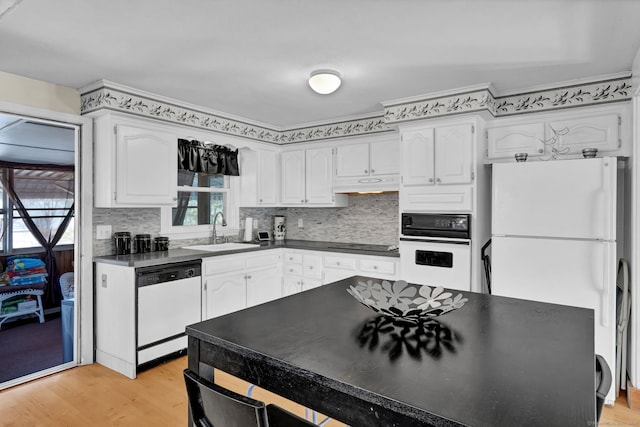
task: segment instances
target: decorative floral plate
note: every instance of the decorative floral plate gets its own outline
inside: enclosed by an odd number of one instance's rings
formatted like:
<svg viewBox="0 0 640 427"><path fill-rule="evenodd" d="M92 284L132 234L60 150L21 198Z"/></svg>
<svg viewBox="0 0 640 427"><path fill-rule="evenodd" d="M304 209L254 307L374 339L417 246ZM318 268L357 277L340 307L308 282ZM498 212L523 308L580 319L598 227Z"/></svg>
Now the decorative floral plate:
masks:
<svg viewBox="0 0 640 427"><path fill-rule="evenodd" d="M463 306L469 300L461 294L454 295L450 292L445 292L444 287L433 287L425 285L410 284L403 280L399 280L392 283L385 280L378 282L371 280L364 282L360 281L354 286L350 286L347 290L356 300L373 310L387 316L406 318L435 317L457 309Z"/></svg>

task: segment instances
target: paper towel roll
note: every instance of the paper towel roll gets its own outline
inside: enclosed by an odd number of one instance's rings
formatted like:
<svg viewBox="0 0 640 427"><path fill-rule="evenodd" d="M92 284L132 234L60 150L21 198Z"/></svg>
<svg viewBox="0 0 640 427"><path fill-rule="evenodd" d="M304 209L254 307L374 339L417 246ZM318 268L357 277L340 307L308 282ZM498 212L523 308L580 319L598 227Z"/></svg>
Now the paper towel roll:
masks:
<svg viewBox="0 0 640 427"><path fill-rule="evenodd" d="M249 242L247 241L252 241L253 237L253 218L249 217L248 216L245 220L245 226L243 240Z"/></svg>

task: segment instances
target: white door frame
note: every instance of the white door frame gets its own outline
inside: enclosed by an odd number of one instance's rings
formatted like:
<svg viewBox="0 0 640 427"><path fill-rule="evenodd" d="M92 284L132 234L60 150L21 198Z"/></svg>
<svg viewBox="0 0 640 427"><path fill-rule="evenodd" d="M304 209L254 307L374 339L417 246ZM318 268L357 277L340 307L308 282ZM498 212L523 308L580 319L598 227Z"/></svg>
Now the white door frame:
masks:
<svg viewBox="0 0 640 427"><path fill-rule="evenodd" d="M632 384L636 388L640 387L640 283L637 273L640 269L640 193L640 149L640 86L634 92L632 102L632 120L633 124L632 145L633 149L631 163L632 175L631 192L631 210L632 220L630 272L631 304L632 309L629 327L629 349L630 355L627 370Z"/></svg>
<svg viewBox="0 0 640 427"><path fill-rule="evenodd" d="M73 365L80 364L90 364L94 362L93 347L93 222L93 140L92 119L90 118L7 102L0 101L0 113L10 114L73 125L79 127L79 134L76 138L75 157L75 245L74 257L76 316L79 321L75 324L76 350ZM67 369L68 364L60 365L57 370ZM48 369L46 373L52 373Z"/></svg>

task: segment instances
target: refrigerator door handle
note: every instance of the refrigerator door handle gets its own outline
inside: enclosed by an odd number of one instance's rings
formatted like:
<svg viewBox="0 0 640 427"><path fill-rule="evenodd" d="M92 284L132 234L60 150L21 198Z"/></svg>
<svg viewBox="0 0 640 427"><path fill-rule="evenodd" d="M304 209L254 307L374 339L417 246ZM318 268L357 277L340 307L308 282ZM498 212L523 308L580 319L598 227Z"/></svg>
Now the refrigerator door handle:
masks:
<svg viewBox="0 0 640 427"><path fill-rule="evenodd" d="M601 320L600 322L603 327L607 327L609 322L608 320L609 316L609 303L611 283L610 284L611 268L611 252L612 244L608 242L605 246L605 260L603 268L603 273L601 295L600 311L601 313Z"/></svg>

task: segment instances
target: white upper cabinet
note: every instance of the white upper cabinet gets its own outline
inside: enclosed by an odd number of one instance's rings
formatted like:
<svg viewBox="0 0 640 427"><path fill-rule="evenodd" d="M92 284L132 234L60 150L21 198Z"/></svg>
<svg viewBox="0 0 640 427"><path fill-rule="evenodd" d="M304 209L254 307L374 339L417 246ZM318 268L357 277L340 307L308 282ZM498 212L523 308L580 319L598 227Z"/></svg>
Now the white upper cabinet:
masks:
<svg viewBox="0 0 640 427"><path fill-rule="evenodd" d="M94 154L96 159L94 169L95 178L94 197L96 207L146 207L175 206L177 199L177 136L163 127L124 119L114 119L107 115L97 118L94 123L95 135L95 145Z"/></svg>
<svg viewBox="0 0 640 427"><path fill-rule="evenodd" d="M363 143L361 144L357 144L343 145L336 147L336 178L351 177L357 177L368 176L370 172L369 159L369 143Z"/></svg>
<svg viewBox="0 0 640 427"><path fill-rule="evenodd" d="M404 186L417 185L433 185L435 182L435 171L434 128L427 128L425 129L413 130L402 133L401 141L402 165L401 169L402 177L402 183Z"/></svg>
<svg viewBox="0 0 640 427"><path fill-rule="evenodd" d="M240 182L240 206L255 207L259 207L276 206L279 198L279 173L278 169L279 161L279 155L277 151L244 148L239 150Z"/></svg>
<svg viewBox="0 0 640 427"><path fill-rule="evenodd" d="M316 206L347 206L347 195L334 195L333 186L333 163L332 150L329 146L302 150L285 151L281 153L281 199L282 205Z"/></svg>
<svg viewBox="0 0 640 427"><path fill-rule="evenodd" d="M441 127L435 128L435 180L436 184L463 184L470 183L472 179L471 169L472 167L472 154L473 130L472 125L468 124Z"/></svg>
<svg viewBox="0 0 640 427"><path fill-rule="evenodd" d="M627 156L631 154L631 128L628 105L612 105L589 108L587 107L551 113L529 114L513 118L497 119L487 126L485 161L490 162L494 160L514 160L515 153L527 153L529 158L540 158L546 161L554 155L558 158L581 158L583 148L598 148L598 155Z"/></svg>
<svg viewBox="0 0 640 427"><path fill-rule="evenodd" d="M585 148L597 148L601 151L613 151L618 149L621 145L619 133L619 127L621 124L621 117L617 114L607 114L603 115L587 115L583 117L570 119L549 121L549 127L558 133L558 145L561 149L565 147L569 148L572 152L579 153Z"/></svg>
<svg viewBox="0 0 640 427"><path fill-rule="evenodd" d="M281 153L281 200L283 204L293 204L304 205L306 196L305 187L306 180L305 175L305 150L298 150L294 151L289 151Z"/></svg>
<svg viewBox="0 0 640 427"><path fill-rule="evenodd" d="M487 129L488 147L488 157L493 158L514 158L515 153L526 153L530 156L537 156L543 154L544 150L540 141L545 140L545 126L544 122L531 123L516 125L498 126Z"/></svg>
<svg viewBox="0 0 640 427"><path fill-rule="evenodd" d="M262 206L267 205L271 206L276 204L278 200L278 157L278 153L274 151L259 150L258 154L257 187L257 197L258 205Z"/></svg>
<svg viewBox="0 0 640 427"><path fill-rule="evenodd" d="M400 149L397 135L394 134L394 138L392 140L373 143L370 144L370 173L372 176L376 176L392 174L399 174L400 165L399 164L399 155Z"/></svg>
<svg viewBox="0 0 640 427"><path fill-rule="evenodd" d="M369 141L358 143L338 144L335 150L336 165L334 187L336 191L341 192L399 190L399 145L396 133L389 136L386 135L376 141Z"/></svg>
<svg viewBox="0 0 640 427"><path fill-rule="evenodd" d="M332 167L332 152L330 147L310 149L306 150L306 164L305 168L306 190L305 204L330 204L334 202Z"/></svg>
<svg viewBox="0 0 640 427"><path fill-rule="evenodd" d="M473 128L471 124L456 125L405 131L402 135L402 186L425 185L430 186L434 185L471 183L472 177Z"/></svg>

